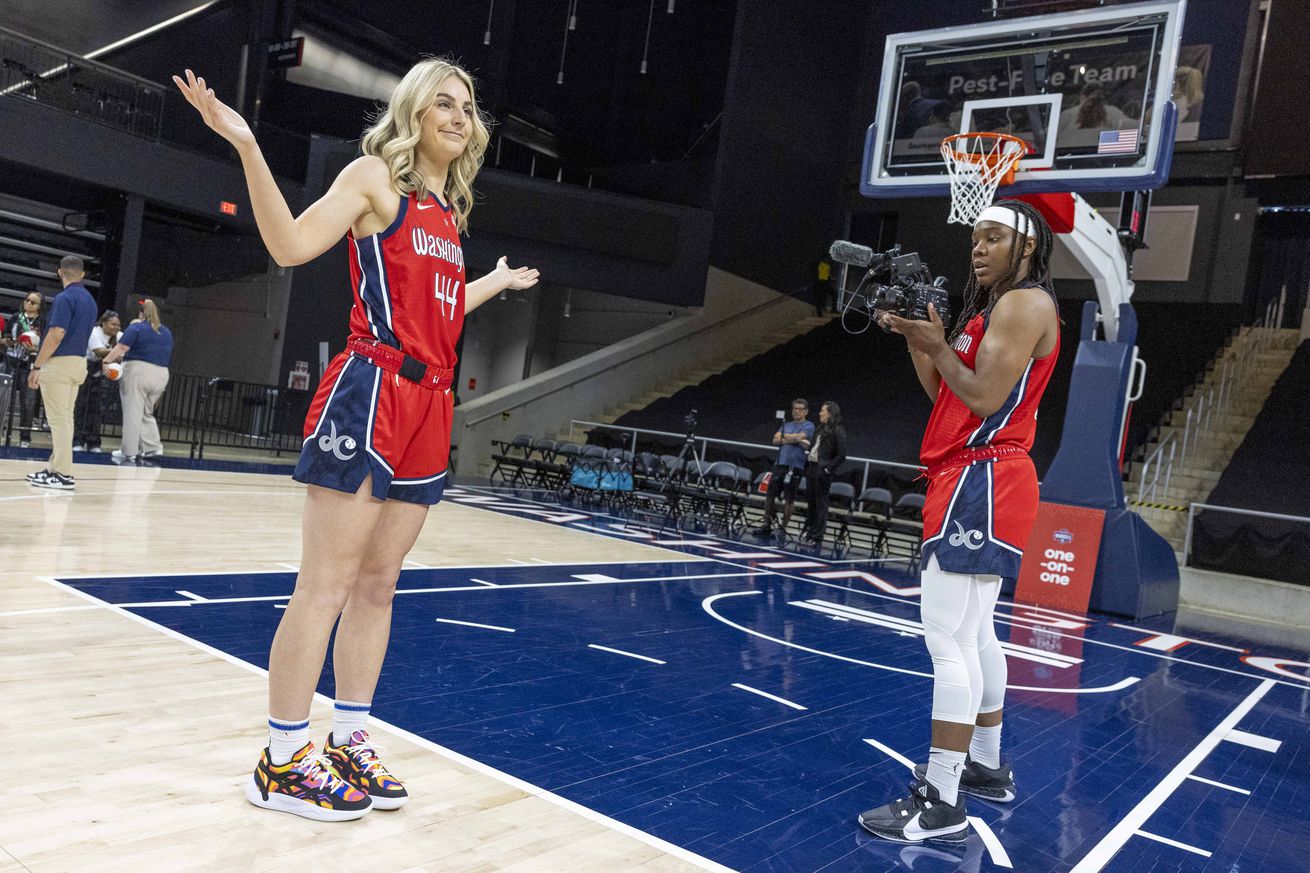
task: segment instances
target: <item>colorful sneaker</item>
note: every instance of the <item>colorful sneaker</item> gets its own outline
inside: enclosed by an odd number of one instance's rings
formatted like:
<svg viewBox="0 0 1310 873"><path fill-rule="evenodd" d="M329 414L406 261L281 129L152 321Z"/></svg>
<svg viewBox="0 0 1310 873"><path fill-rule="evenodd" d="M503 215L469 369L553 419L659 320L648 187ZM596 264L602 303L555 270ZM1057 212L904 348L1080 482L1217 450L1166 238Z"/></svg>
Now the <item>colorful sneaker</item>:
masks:
<svg viewBox="0 0 1310 873"><path fill-rule="evenodd" d="M334 744L331 732L325 742L325 753L337 771L348 782L368 795L372 801L374 808L381 810L394 810L404 805L409 799L408 793L399 780L392 776L379 759L379 754L385 750L372 744L365 730L356 730L351 735L347 743L339 746Z"/></svg>
<svg viewBox="0 0 1310 873"><path fill-rule="evenodd" d="M263 808L287 812L320 821L344 821L360 818L373 807L369 797L342 779L325 756L315 754L313 743L308 743L293 756L290 762L282 765L272 765L268 748L264 748L259 762L246 788L247 799L253 804Z"/></svg>

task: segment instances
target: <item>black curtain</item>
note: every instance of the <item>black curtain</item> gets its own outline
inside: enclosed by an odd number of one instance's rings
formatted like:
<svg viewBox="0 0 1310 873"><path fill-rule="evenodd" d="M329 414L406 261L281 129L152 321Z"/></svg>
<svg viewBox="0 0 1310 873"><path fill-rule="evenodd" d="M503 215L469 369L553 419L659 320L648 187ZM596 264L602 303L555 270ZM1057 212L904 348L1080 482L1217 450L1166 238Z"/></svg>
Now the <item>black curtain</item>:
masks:
<svg viewBox="0 0 1310 873"><path fill-rule="evenodd" d="M1261 213L1257 227L1257 242L1253 276L1247 292L1248 317L1260 318L1269 302L1278 300L1284 287L1287 292L1283 327L1299 327L1310 283L1310 212L1266 211Z"/></svg>
<svg viewBox="0 0 1310 873"><path fill-rule="evenodd" d="M1206 502L1215 506L1231 507L1303 518L1310 517L1310 427L1310 342L1302 342ZM1310 583L1310 521L1295 521L1212 510L1198 510L1193 531L1191 563L1197 567L1306 585Z"/></svg>

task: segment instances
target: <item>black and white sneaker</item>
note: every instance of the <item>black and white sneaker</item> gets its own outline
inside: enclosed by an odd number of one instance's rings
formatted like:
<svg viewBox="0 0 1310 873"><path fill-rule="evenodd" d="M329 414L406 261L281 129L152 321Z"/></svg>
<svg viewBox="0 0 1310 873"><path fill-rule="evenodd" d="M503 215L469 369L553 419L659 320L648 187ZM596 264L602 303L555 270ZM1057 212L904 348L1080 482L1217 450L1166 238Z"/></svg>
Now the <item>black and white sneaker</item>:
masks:
<svg viewBox="0 0 1310 873"><path fill-rule="evenodd" d="M74 477L46 471L28 476L29 483L35 486L55 490L71 491L75 489L75 482Z"/></svg>
<svg viewBox="0 0 1310 873"><path fill-rule="evenodd" d="M955 805L946 804L940 798L938 790L924 779L911 783L909 796L860 814L858 818L860 826L875 836L892 841L907 843L918 843L928 840L955 843L964 842L970 833L963 797L958 798Z"/></svg>
<svg viewBox="0 0 1310 873"><path fill-rule="evenodd" d="M998 768L988 768L970 757L966 757L966 763L961 775L960 791L982 798L1003 803L1013 802L1016 795L1016 787L1010 765L1003 764ZM914 771L916 778L926 779L927 764L918 764Z"/></svg>

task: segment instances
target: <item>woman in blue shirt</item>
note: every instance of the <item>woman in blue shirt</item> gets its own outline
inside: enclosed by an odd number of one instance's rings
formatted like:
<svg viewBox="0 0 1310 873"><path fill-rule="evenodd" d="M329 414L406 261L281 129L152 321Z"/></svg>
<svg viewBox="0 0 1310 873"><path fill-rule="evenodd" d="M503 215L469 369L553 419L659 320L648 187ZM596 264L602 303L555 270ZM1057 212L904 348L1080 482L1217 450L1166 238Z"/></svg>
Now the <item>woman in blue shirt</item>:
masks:
<svg viewBox="0 0 1310 873"><path fill-rule="evenodd" d="M168 367L174 346L171 330L161 323L157 307L153 300L145 299L139 301L139 318L126 329L116 345L103 360L103 367L123 359L123 370L119 381L123 423L121 447L110 456L114 463L148 465L148 458L161 456L163 452L154 411L167 385L169 377Z"/></svg>

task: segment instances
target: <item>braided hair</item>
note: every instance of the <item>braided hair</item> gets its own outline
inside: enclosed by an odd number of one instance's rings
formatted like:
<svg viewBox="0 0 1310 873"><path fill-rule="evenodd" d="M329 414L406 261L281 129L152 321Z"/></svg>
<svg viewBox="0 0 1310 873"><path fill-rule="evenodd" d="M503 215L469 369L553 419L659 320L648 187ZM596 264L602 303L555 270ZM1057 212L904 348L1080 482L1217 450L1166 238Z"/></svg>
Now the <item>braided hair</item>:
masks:
<svg viewBox="0 0 1310 873"><path fill-rule="evenodd" d="M952 343L979 312L988 312L994 304L993 293L996 288L1010 289L1016 280L1023 261L1023 252L1029 236L1016 230L1008 268L991 286L984 286L979 283L974 271L970 268L964 291L964 305L947 342ZM1050 272L1050 262L1053 250L1053 235L1045 219L1039 210L1022 200L1000 200L994 205L1010 209L1027 220L1027 227L1032 228L1036 244L1030 259L1027 280L1044 288L1058 305Z"/></svg>

